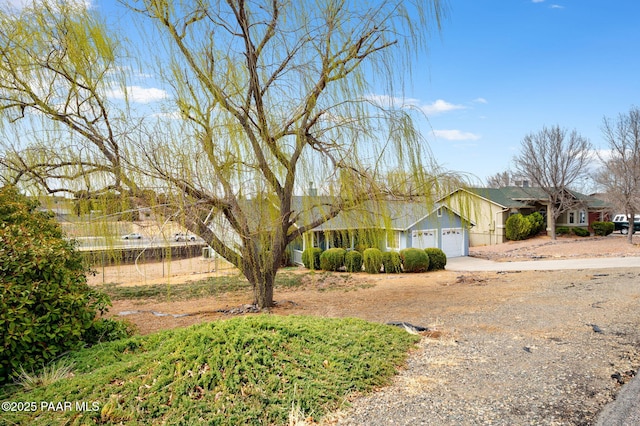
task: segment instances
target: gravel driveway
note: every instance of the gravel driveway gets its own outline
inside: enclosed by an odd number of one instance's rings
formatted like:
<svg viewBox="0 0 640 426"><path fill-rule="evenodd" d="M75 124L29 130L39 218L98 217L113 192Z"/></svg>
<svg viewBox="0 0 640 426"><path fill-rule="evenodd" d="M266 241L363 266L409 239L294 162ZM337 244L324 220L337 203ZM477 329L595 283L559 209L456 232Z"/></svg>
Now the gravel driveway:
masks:
<svg viewBox="0 0 640 426"><path fill-rule="evenodd" d="M406 369L395 378L392 384L371 395L355 399L351 406L326 422L331 424L354 425L593 425L600 411L635 374L640 364L640 308L640 268L615 268L562 271L500 272L497 279L471 273L459 277L460 284L473 287L479 294L504 286L510 291L504 292L492 303L466 304L439 315L440 327L446 333L439 339L424 338L410 358ZM537 257L542 250L517 248L523 256L510 256L508 247L501 247L502 252L492 257L519 261L533 253Z"/></svg>

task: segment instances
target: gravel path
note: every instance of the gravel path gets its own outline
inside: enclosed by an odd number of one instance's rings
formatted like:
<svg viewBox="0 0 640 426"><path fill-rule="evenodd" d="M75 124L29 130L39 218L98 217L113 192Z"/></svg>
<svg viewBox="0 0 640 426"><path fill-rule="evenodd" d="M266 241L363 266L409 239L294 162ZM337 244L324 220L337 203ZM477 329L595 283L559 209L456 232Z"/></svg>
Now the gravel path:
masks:
<svg viewBox="0 0 640 426"><path fill-rule="evenodd" d="M441 317L442 327L446 332L440 340L424 338L415 353L411 355L406 369L390 385L373 394L353 401L352 408L340 414L336 424L345 425L584 425L593 424L598 413L615 395L621 384L629 380L640 364L640 331L637 326L640 322L640 271L636 269L580 272L540 272L531 291L515 294L490 306L481 306ZM509 273L512 280L518 280L519 273ZM485 283L476 287L481 293L484 288Z"/></svg>

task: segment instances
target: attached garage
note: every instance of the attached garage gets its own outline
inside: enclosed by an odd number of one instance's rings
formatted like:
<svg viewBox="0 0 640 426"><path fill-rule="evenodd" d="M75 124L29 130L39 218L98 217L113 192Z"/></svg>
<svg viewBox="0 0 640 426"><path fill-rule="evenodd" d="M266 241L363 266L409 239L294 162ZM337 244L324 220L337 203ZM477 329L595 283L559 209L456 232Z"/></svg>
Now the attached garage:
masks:
<svg viewBox="0 0 640 426"><path fill-rule="evenodd" d="M426 230L412 230L412 246L416 248L420 248L422 249L432 247L438 247L438 234L437 229L430 229Z"/></svg>
<svg viewBox="0 0 640 426"><path fill-rule="evenodd" d="M466 256L465 239L465 233L463 228L443 228L441 232L441 248L448 258Z"/></svg>

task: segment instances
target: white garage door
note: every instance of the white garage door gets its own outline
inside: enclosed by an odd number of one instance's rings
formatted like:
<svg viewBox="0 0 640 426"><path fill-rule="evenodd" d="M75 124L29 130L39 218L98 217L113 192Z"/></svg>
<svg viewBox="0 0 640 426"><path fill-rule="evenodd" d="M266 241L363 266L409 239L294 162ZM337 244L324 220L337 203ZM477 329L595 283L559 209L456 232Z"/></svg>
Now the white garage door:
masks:
<svg viewBox="0 0 640 426"><path fill-rule="evenodd" d="M464 236L462 228L446 228L442 230L442 249L448 258L464 256Z"/></svg>
<svg viewBox="0 0 640 426"><path fill-rule="evenodd" d="M437 230L413 230L412 233L412 247L422 249L432 247L438 247L437 242Z"/></svg>

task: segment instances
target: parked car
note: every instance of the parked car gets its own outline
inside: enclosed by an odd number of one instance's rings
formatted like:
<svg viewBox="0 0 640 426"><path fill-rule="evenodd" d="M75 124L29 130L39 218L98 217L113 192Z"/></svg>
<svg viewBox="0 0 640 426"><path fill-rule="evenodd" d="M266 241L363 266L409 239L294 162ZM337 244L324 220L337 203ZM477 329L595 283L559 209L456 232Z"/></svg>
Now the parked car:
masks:
<svg viewBox="0 0 640 426"><path fill-rule="evenodd" d="M612 221L614 224L614 231L620 231L620 233L624 235L628 234L630 226L627 215L623 214L616 214ZM635 215L634 226L633 232L640 231L640 215Z"/></svg>
<svg viewBox="0 0 640 426"><path fill-rule="evenodd" d="M143 238L141 234L137 233L130 233L123 236L122 239L126 240L135 239L141 239Z"/></svg>
<svg viewBox="0 0 640 426"><path fill-rule="evenodd" d="M177 241L195 241L196 239L197 238L193 235L184 233L176 233L174 236L174 240Z"/></svg>

